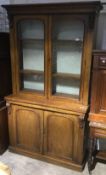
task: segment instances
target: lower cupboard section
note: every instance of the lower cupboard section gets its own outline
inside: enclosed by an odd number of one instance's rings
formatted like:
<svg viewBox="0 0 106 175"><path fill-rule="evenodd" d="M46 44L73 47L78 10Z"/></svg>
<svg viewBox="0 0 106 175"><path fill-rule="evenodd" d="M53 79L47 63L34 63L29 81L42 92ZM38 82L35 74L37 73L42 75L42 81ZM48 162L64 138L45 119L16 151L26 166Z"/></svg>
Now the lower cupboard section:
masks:
<svg viewBox="0 0 106 175"><path fill-rule="evenodd" d="M9 128L10 146L9 146L11 151L19 153L33 157L43 160L45 160L53 163L62 165L71 168L78 170L81 170L83 166L84 150L83 144L84 134L84 127L82 127L81 122L78 116L77 115L67 114L57 112L53 112L41 110L29 107L27 107L16 105L10 105L9 114L8 118L9 120Z"/></svg>

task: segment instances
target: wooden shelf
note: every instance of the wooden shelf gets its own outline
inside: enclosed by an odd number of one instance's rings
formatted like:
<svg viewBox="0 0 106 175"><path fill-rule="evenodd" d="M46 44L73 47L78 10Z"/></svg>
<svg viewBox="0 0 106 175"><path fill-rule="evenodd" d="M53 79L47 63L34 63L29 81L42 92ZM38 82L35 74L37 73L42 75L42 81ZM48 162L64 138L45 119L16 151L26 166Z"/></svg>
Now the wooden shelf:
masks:
<svg viewBox="0 0 106 175"><path fill-rule="evenodd" d="M38 93L43 94L45 92L43 90L39 90L26 88L23 88L22 91L25 92L29 92L29 91L33 93L34 91L34 93Z"/></svg>
<svg viewBox="0 0 106 175"><path fill-rule="evenodd" d="M53 43L57 43L58 45L58 43L61 44L65 43L70 44L70 43L81 44L83 43L83 40L79 40L75 39L77 40L69 39L71 40L67 39L61 39L59 40L53 40Z"/></svg>
<svg viewBox="0 0 106 175"><path fill-rule="evenodd" d="M70 40L66 39L68 40L64 40L60 39L62 40L53 40L53 43L58 44L71 44L72 43L77 44L81 44L84 42L81 40ZM44 39L38 39L34 38L36 39L28 38L24 38L19 40L22 42L27 42L25 43L30 42L44 42Z"/></svg>
<svg viewBox="0 0 106 175"><path fill-rule="evenodd" d="M65 97L63 96L76 99L79 99L79 95L72 94L60 93L56 92L52 94L55 96L58 96Z"/></svg>
<svg viewBox="0 0 106 175"><path fill-rule="evenodd" d="M53 77L62 78L68 78L80 80L80 74L76 74L68 73L53 73Z"/></svg>
<svg viewBox="0 0 106 175"><path fill-rule="evenodd" d="M23 69L25 70L20 70L21 75L22 74L26 74L39 75L43 76L44 74L44 72L42 71L35 70L31 70Z"/></svg>
<svg viewBox="0 0 106 175"><path fill-rule="evenodd" d="M37 39L27 38L23 39L25 38L21 39L20 40L20 41L25 42L44 42L44 39Z"/></svg>

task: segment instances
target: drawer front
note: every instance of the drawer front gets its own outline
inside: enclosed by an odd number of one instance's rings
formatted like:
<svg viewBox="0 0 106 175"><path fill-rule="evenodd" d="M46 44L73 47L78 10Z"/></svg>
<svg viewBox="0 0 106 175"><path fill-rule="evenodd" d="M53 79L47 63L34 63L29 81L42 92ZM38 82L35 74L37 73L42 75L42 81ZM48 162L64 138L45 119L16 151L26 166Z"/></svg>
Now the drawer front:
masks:
<svg viewBox="0 0 106 175"><path fill-rule="evenodd" d="M99 57L99 66L102 66L106 68L106 56L103 56Z"/></svg>
<svg viewBox="0 0 106 175"><path fill-rule="evenodd" d="M101 69L106 69L106 55L97 55L99 56L95 55L94 54L93 63L93 68L96 69L94 68Z"/></svg>
<svg viewBox="0 0 106 175"><path fill-rule="evenodd" d="M95 135L94 133L95 137L100 138L106 138L106 129L100 128L95 128Z"/></svg>

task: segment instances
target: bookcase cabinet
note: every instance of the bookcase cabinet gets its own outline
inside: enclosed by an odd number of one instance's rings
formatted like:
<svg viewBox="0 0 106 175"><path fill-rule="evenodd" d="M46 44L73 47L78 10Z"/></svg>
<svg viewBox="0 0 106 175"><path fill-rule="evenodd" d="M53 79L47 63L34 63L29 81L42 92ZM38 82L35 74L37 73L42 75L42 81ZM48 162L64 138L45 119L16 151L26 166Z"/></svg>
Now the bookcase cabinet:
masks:
<svg viewBox="0 0 106 175"><path fill-rule="evenodd" d="M9 124L10 146L10 150L16 152L20 153L65 166L78 170L82 170L84 164L85 150L85 124L87 113L89 106L88 100L91 63L91 59L93 43L93 36L96 16L101 8L100 2L87 2L85 3L66 3L22 5L4 5L8 12L10 24L12 71L13 89L13 94L7 97L6 97L9 115Z"/></svg>

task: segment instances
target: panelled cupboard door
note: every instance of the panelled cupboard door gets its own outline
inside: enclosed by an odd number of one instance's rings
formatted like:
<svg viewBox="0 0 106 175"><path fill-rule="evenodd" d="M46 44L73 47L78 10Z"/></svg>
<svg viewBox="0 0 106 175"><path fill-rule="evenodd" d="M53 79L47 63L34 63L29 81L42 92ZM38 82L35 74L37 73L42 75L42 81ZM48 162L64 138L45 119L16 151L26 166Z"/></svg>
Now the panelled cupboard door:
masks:
<svg viewBox="0 0 106 175"><path fill-rule="evenodd" d="M100 72L99 70L98 77L99 86L101 86L97 89L98 91L98 96L97 96L99 104L99 112L104 113L105 112L106 114L106 97L105 99L106 95L106 70L101 70Z"/></svg>
<svg viewBox="0 0 106 175"><path fill-rule="evenodd" d="M79 156L80 158L78 151L78 139L80 130L79 129L79 125L77 121L77 117L76 117L72 115L62 114L51 112L45 112L44 115L44 131L45 135L44 140L44 151L46 155L62 160L62 159L67 161L74 160L80 161L78 157ZM81 139L80 137L79 148L81 145ZM80 151L80 148L79 149Z"/></svg>
<svg viewBox="0 0 106 175"><path fill-rule="evenodd" d="M42 152L42 138L41 134L42 132L42 128L43 112L40 110L19 106L13 105L11 111L11 113L9 117L9 123L10 141L10 145L14 147L14 146L28 151L35 152L39 153Z"/></svg>

